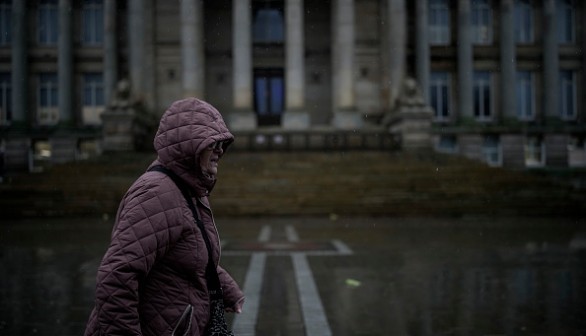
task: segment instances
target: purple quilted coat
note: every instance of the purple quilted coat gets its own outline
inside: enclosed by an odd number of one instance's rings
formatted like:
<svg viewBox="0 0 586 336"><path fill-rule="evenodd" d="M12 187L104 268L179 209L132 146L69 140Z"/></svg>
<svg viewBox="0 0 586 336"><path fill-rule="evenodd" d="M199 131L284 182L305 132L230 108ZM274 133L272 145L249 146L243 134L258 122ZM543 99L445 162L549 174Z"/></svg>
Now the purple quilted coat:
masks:
<svg viewBox="0 0 586 336"><path fill-rule="evenodd" d="M111 243L98 269L95 306L90 316L85 335L201 335L208 321L210 313L205 273L208 255L205 243L185 199L170 178L159 172L146 172L129 188L120 205L111 238ZM226 140L230 143L234 140L219 112L210 104L194 98L174 102L162 117L154 142L158 157L153 165L160 164L172 170L191 186L195 192L194 199L212 245L212 251L224 292L224 303L227 308L234 308L239 301L243 300L243 294L231 276L219 265L220 253L219 237L208 199L216 180L202 174L198 160L202 151L215 141Z"/></svg>

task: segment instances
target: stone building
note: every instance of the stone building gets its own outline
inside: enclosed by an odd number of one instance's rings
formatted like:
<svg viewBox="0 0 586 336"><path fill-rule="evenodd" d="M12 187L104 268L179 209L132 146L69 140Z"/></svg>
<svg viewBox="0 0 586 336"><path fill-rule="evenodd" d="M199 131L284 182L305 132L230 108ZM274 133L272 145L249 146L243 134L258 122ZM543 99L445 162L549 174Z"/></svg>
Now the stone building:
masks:
<svg viewBox="0 0 586 336"><path fill-rule="evenodd" d="M586 60L585 3L573 0L306 0L124 0L0 0L0 147L6 169L37 169L46 163L76 160L100 151L102 140L102 115L112 100L118 82L124 79L130 82L131 99L159 116L172 101L187 96L202 97L218 107L234 132L276 134L296 131L315 132L394 130L406 78L415 78L424 101L433 111L430 138L436 150L464 155L497 166L517 168L551 166L586 166L585 95L580 94L586 82L584 67Z"/></svg>

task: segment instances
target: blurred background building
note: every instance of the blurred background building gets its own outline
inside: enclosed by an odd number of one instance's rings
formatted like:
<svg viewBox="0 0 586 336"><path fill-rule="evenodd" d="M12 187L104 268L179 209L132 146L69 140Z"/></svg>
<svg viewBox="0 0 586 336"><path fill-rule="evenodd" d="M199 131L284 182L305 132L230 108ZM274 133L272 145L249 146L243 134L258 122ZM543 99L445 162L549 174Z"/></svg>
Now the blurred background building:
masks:
<svg viewBox="0 0 586 336"><path fill-rule="evenodd" d="M0 0L0 150L2 169L36 170L46 162L62 162L84 158L103 150L104 116L124 98L130 106L141 106L132 113L151 113L157 118L172 101L189 96L202 97L218 108L234 131L251 133L300 131L325 132L367 130L394 132L406 96L417 103L419 94L431 112L430 144L438 151L463 155L494 165L514 168L586 166L586 95L582 94L585 85L586 5L580 0L342 0L320 1L286 0L185 0L179 1L145 0ZM124 97L120 83L129 83L129 97ZM404 84L415 78L416 88ZM121 132L133 131L127 124Z"/></svg>

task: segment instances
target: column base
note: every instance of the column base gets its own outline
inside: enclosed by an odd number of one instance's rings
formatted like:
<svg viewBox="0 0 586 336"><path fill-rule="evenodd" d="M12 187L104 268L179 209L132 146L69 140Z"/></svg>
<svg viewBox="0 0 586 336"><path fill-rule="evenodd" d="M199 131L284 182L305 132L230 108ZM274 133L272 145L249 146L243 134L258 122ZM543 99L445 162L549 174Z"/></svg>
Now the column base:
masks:
<svg viewBox="0 0 586 336"><path fill-rule="evenodd" d="M354 110L348 110L346 111L340 111L334 112L332 123L333 126L338 129L348 130L357 129L363 128L364 122L362 116L358 111Z"/></svg>
<svg viewBox="0 0 586 336"><path fill-rule="evenodd" d="M255 113L251 111L235 111L228 114L226 121L230 130L235 131L240 131L253 130L257 128L257 117Z"/></svg>
<svg viewBox="0 0 586 336"><path fill-rule="evenodd" d="M308 112L300 111L288 111L283 114L282 119L282 126L284 129L297 130L305 130L309 129L311 124L310 120L310 116Z"/></svg>

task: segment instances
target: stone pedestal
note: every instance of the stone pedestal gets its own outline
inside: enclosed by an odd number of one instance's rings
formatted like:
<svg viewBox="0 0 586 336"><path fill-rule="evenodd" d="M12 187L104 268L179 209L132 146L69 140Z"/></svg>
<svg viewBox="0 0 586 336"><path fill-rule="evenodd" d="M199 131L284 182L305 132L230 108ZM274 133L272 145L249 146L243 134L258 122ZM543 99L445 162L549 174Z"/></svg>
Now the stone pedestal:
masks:
<svg viewBox="0 0 586 336"><path fill-rule="evenodd" d="M401 106L398 109L394 119L389 125L389 131L395 133L401 134L402 142L402 148L409 150L412 149L428 149L432 147L431 130L432 119L433 113L432 109L426 106L410 107Z"/></svg>
<svg viewBox="0 0 586 336"><path fill-rule="evenodd" d="M236 111L229 113L226 119L228 126L231 131L240 131L253 130L257 128L257 117L255 113L251 111Z"/></svg>
<svg viewBox="0 0 586 336"><path fill-rule="evenodd" d="M104 151L130 151L134 150L134 122L135 112L133 108L110 108L101 114L103 126L102 130L103 139L102 137Z"/></svg>
<svg viewBox="0 0 586 336"><path fill-rule="evenodd" d="M309 113L302 111L286 111L282 117L282 126L284 129L297 130L308 130L311 124L310 117Z"/></svg>
<svg viewBox="0 0 586 336"><path fill-rule="evenodd" d="M352 110L343 110L335 112L334 113L332 124L336 129L350 130L359 129L364 126L364 122L362 116L358 111Z"/></svg>
<svg viewBox="0 0 586 336"><path fill-rule="evenodd" d="M409 150L412 149L428 149L432 147L431 129L433 114L432 108L428 105L425 102L415 80L411 78L406 78L403 83L402 93L398 100L398 103L395 109L384 117L382 123L391 132L400 134L402 138L402 148Z"/></svg>

